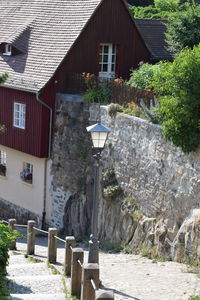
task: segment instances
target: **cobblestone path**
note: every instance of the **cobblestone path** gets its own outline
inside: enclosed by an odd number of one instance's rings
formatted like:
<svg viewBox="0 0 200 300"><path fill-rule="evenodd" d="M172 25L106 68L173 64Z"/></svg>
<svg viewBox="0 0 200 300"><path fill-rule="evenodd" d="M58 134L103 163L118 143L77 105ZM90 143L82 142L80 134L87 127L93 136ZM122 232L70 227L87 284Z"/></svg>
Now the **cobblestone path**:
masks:
<svg viewBox="0 0 200 300"><path fill-rule="evenodd" d="M114 290L115 294L115 300L125 300L129 299L136 300L187 300L192 295L200 295L200 279L194 274L186 272L186 267L185 265L173 262L164 262L154 263L150 260L137 255L100 253L100 276L103 287L109 290ZM43 237L37 237L35 250L36 256L40 259L45 260L47 255L47 239ZM57 252L58 262L56 266L61 272L64 259L64 244L58 242L58 250ZM26 251L26 240L22 240L17 243L17 249L20 251ZM14 298L15 300L22 299L34 299L32 298ZM85 258L87 262L87 251L85 251ZM43 298L43 300L49 300L54 298ZM47 282L46 291L48 291L49 286ZM39 300L41 298L35 298L35 300ZM41 291L43 288L41 282ZM60 290L58 284L58 288L56 291ZM39 282L36 286L40 286ZM33 271L33 277L34 275L34 268Z"/></svg>

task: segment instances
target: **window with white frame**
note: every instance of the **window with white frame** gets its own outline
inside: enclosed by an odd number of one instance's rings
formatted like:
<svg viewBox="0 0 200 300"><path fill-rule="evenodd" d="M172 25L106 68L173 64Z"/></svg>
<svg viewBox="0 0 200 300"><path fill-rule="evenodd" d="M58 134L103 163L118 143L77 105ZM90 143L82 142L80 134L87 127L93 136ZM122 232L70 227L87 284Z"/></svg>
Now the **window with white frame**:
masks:
<svg viewBox="0 0 200 300"><path fill-rule="evenodd" d="M12 45L10 44L5 44L5 49L3 55L11 56L12 52Z"/></svg>
<svg viewBox="0 0 200 300"><path fill-rule="evenodd" d="M24 181L28 183L32 184L33 180L33 165L29 163L25 162L23 164L23 170L20 174L20 178Z"/></svg>
<svg viewBox="0 0 200 300"><path fill-rule="evenodd" d="M0 175L2 176L6 176L6 152L1 150L0 151Z"/></svg>
<svg viewBox="0 0 200 300"><path fill-rule="evenodd" d="M99 75L100 77L104 77L111 78L115 76L116 64L116 45L114 44L100 44L99 59Z"/></svg>
<svg viewBox="0 0 200 300"><path fill-rule="evenodd" d="M25 123L26 109L26 105L24 104L15 102L14 105L14 115L13 126L18 128L25 129Z"/></svg>

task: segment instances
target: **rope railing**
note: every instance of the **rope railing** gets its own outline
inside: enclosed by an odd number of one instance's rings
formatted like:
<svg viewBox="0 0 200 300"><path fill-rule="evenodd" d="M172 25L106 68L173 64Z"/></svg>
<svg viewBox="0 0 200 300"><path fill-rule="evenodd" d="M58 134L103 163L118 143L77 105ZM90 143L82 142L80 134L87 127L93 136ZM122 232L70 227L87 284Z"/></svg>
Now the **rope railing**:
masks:
<svg viewBox="0 0 200 300"><path fill-rule="evenodd" d="M99 300L97 299L105 300L109 299L114 300L114 296L113 292L109 292L99 289L99 284L100 280L99 275L99 265L91 263L84 263L84 250L81 248L75 248L75 239L73 236L69 236L65 237L65 240L57 236L57 228L49 228L48 231L43 230L36 227L36 223L33 219L28 221L27 225L17 224L16 219L9 219L7 223L7 221L4 222L12 228L12 230L16 230L16 227L22 227L27 228L27 255L35 255L35 235L36 231L46 234L48 234L48 245L47 262L55 264L57 260L57 240L65 243L65 248L64 271L65 275L70 276L71 280L71 295L80 297L83 300ZM14 241L10 248L12 250L16 249L16 241Z"/></svg>
<svg viewBox="0 0 200 300"><path fill-rule="evenodd" d="M55 236L56 239L60 241L65 243L65 240L57 236Z"/></svg>
<svg viewBox="0 0 200 300"><path fill-rule="evenodd" d="M98 289L93 279L90 279L90 281L94 290L95 291L99 290Z"/></svg>
<svg viewBox="0 0 200 300"><path fill-rule="evenodd" d="M0 220L2 223L8 224L8 221L4 220Z"/></svg>
<svg viewBox="0 0 200 300"><path fill-rule="evenodd" d="M48 231L43 230L36 227L33 227L33 229L44 234L47 234L48 236Z"/></svg>
<svg viewBox="0 0 200 300"><path fill-rule="evenodd" d="M17 224L15 224L15 227L27 228L27 225Z"/></svg>

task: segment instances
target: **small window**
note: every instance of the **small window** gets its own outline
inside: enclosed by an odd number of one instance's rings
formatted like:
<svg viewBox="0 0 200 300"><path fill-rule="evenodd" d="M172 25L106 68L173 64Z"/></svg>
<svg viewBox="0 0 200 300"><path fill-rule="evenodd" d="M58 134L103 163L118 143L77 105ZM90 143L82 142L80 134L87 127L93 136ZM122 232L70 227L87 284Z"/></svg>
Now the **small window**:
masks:
<svg viewBox="0 0 200 300"><path fill-rule="evenodd" d="M29 163L25 162L23 164L23 170L20 174L20 178L25 182L30 183L28 184L32 184L33 180L33 165Z"/></svg>
<svg viewBox="0 0 200 300"><path fill-rule="evenodd" d="M111 78L115 76L116 62L116 45L114 44L100 44L99 59L99 75L100 77L104 77Z"/></svg>
<svg viewBox="0 0 200 300"><path fill-rule="evenodd" d="M14 106L14 117L13 126L18 128L25 129L25 119L26 109L26 105L21 103L16 103L15 101Z"/></svg>
<svg viewBox="0 0 200 300"><path fill-rule="evenodd" d="M12 52L12 48L11 44L5 44L5 49L3 55L11 56Z"/></svg>
<svg viewBox="0 0 200 300"><path fill-rule="evenodd" d="M0 175L2 176L6 176L6 152L1 150L0 151Z"/></svg>

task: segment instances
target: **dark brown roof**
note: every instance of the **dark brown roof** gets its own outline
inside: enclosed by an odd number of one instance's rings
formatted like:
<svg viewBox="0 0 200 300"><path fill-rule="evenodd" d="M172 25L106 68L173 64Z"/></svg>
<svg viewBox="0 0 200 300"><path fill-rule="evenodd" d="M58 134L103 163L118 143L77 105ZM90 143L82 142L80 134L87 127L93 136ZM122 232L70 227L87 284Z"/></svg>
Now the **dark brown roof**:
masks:
<svg viewBox="0 0 200 300"><path fill-rule="evenodd" d="M166 22L165 20L157 19L135 19L135 22L138 29L142 36L145 43L151 54L152 58L152 60L156 61L159 60L170 60L173 58L172 57L170 53L166 48L165 35L166 28L165 24Z"/></svg>
<svg viewBox="0 0 200 300"><path fill-rule="evenodd" d="M21 54L9 57L0 55L0 73L8 71L9 77L5 84L6 86L18 89L24 89L32 91L39 91L49 80L69 50L102 0L10 0L0 0L0 43L10 43L21 52Z"/></svg>

